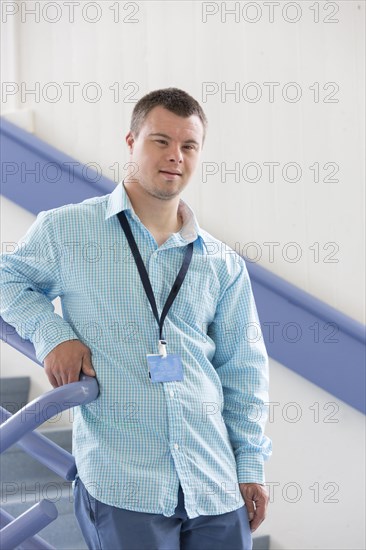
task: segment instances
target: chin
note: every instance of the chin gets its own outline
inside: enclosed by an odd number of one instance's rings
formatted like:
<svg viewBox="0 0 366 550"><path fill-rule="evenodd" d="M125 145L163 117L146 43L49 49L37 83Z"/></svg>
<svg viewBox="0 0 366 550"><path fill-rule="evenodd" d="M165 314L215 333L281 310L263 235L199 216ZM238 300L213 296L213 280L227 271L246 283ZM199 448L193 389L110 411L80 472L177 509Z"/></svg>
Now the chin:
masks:
<svg viewBox="0 0 366 550"><path fill-rule="evenodd" d="M158 193L154 196L163 200L169 200L173 198L179 194L179 191L175 191L177 192L169 192L171 193L164 192Z"/></svg>
<svg viewBox="0 0 366 550"><path fill-rule="evenodd" d="M163 189L159 188L152 191L152 193L155 197L168 200L176 196L180 193L180 189L174 188L166 188L166 187Z"/></svg>

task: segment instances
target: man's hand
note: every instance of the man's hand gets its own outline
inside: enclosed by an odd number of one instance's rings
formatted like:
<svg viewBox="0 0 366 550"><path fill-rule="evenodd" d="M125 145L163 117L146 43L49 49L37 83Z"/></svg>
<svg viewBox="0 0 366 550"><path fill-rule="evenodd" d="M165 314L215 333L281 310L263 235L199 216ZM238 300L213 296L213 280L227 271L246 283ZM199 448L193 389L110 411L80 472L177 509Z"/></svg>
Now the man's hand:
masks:
<svg viewBox="0 0 366 550"><path fill-rule="evenodd" d="M254 532L266 517L266 511L269 498L264 486L256 483L239 483L240 490L247 508L251 531Z"/></svg>
<svg viewBox="0 0 366 550"><path fill-rule="evenodd" d="M96 376L95 372L92 366L91 359L91 350L79 340L70 340L61 343L54 348L44 359L44 369L53 388L69 383L79 381L80 372L82 371L85 375L92 376Z"/></svg>

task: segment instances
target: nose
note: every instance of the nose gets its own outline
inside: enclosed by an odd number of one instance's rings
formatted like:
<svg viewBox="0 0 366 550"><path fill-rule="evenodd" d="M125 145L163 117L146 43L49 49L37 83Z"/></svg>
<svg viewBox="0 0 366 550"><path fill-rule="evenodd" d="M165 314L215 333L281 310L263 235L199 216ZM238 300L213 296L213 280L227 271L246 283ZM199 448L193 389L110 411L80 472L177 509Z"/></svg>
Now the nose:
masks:
<svg viewBox="0 0 366 550"><path fill-rule="evenodd" d="M169 147L168 152L167 150L168 160L170 162L180 163L183 162L183 157L182 152L178 144L176 144L172 142Z"/></svg>

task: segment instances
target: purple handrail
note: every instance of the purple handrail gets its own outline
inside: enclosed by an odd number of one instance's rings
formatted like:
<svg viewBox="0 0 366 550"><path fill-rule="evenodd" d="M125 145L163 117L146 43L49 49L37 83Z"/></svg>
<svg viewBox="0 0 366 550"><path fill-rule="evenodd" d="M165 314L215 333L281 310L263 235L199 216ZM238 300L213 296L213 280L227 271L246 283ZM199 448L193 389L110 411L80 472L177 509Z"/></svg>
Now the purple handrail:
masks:
<svg viewBox="0 0 366 550"><path fill-rule="evenodd" d="M4 550L9 550L13 549L45 527L57 518L58 512L54 503L49 500L44 499L33 506L25 512L1 529L0 534L0 547Z"/></svg>
<svg viewBox="0 0 366 550"><path fill-rule="evenodd" d="M99 390L97 382L94 377L83 376L81 381L63 385L52 390L33 400L3 423L0 427L0 451L1 453L24 436L48 420L56 414L72 407L88 403L96 399Z"/></svg>
<svg viewBox="0 0 366 550"><path fill-rule="evenodd" d="M39 536L35 535L23 541L24 547L22 543L19 547L20 550L35 550L56 550L54 546L51 545ZM0 528L4 527L16 519L10 514L6 511L0 508Z"/></svg>

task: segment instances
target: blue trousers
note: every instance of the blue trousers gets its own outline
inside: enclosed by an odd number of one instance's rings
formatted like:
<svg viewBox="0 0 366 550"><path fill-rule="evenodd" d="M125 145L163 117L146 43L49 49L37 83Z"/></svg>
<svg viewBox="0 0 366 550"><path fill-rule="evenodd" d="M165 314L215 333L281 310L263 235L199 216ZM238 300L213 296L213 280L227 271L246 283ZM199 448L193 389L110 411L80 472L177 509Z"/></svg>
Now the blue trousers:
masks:
<svg viewBox="0 0 366 550"><path fill-rule="evenodd" d="M167 517L162 514L156 514L137 512L110 506L102 503L90 495L78 475L74 487L74 511L85 540L90 550L100 549L105 550L252 550L252 539L246 506L233 511L219 515L203 515L189 520L184 505L184 492L179 484L178 503L173 516Z"/></svg>

